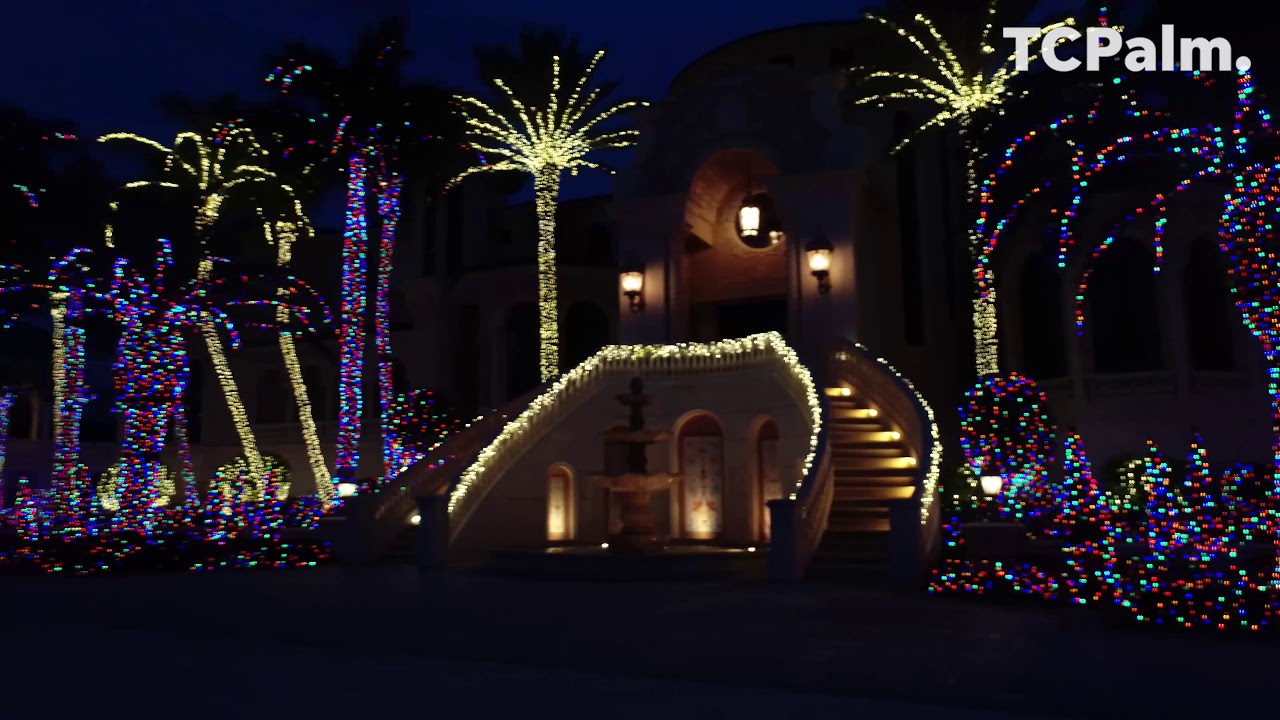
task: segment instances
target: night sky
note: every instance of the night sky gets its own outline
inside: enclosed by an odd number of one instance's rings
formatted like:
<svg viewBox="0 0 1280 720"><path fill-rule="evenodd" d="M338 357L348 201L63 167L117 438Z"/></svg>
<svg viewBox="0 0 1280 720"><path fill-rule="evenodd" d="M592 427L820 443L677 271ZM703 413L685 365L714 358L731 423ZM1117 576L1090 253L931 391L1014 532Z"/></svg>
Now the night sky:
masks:
<svg viewBox="0 0 1280 720"><path fill-rule="evenodd" d="M162 92L179 91L195 96L212 96L232 89L247 94L263 89L264 57L290 39L301 38L345 54L358 28L374 22L383 12L412 5L410 45L416 55L412 73L466 87L475 85L470 47L512 40L525 23L561 26L580 35L588 46L606 44L612 52L604 74L624 80L623 93L659 97L672 77L691 60L720 44L757 31L803 22L857 18L865 4L854 0L807 0L801 3L650 0L635 2L497 0L449 3L426 0L67 0L55 3L23 3L5 8L8 33L0 47L0 59L9 70L0 100L15 103L43 116L68 118L78 122L84 135L123 129L166 135L178 129L156 109L153 99Z"/></svg>
<svg viewBox="0 0 1280 720"><path fill-rule="evenodd" d="M857 19L873 0L803 0L799 2L748 0L650 0L606 3L583 0L471 0L463 3L434 0L64 0L15 4L5 8L8 33L0 47L0 60L9 71L0 93L0 102L16 104L43 118L75 120L82 137L91 138L109 131L129 130L168 141L180 127L157 108L154 98L169 91L204 99L232 90L249 97L265 92L266 57L291 39L304 39L346 56L358 29L411 7L412 75L467 88L477 87L471 52L472 46L514 41L522 24L560 26L580 35L587 47L606 45L611 51L601 76L622 81L621 94L660 99L674 75L699 56L723 43L760 31L805 22ZM598 179L566 186L568 196L608 190Z"/></svg>

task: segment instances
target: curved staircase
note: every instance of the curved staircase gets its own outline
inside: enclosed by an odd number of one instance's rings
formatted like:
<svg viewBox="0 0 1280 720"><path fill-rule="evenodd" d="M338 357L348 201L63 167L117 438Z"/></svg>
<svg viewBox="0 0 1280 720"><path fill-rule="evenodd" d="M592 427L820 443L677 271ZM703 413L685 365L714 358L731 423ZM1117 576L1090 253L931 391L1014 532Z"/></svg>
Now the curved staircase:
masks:
<svg viewBox="0 0 1280 720"><path fill-rule="evenodd" d="M902 440L902 435L869 403L859 400L847 388L828 389L830 413L828 437L834 488L827 528L811 561L809 572L810 577L835 577L849 579L882 579L887 572L891 501L910 499L913 494L918 461Z"/></svg>

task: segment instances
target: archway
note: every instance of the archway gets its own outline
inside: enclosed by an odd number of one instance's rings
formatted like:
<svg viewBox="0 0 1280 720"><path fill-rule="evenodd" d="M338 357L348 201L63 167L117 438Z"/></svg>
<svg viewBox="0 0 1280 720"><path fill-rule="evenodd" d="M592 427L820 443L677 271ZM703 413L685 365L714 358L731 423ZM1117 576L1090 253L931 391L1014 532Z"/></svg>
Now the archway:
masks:
<svg viewBox="0 0 1280 720"><path fill-rule="evenodd" d="M757 535L761 541L768 541L771 537L771 518L767 504L771 500L782 498L782 487L778 461L778 443L779 437L777 424L770 418L766 418L757 429L753 446L758 490L760 518Z"/></svg>
<svg viewBox="0 0 1280 720"><path fill-rule="evenodd" d="M1062 292L1062 272L1056 266L1056 260L1051 254L1041 252L1030 257L1023 267L1020 279L1022 370L1031 377L1041 379L1064 377L1067 373L1066 314Z"/></svg>
<svg viewBox="0 0 1280 720"><path fill-rule="evenodd" d="M576 535L576 491L573 470L563 463L555 463L548 469L547 480L547 502L546 506L547 536L548 542L565 542L573 540Z"/></svg>
<svg viewBox="0 0 1280 720"><path fill-rule="evenodd" d="M1196 370L1230 372L1235 369L1235 342L1240 316L1234 305L1226 279L1220 251L1214 243L1204 238L1197 238L1192 242L1183 278L1183 302L1187 347L1191 368Z"/></svg>
<svg viewBox="0 0 1280 720"><path fill-rule="evenodd" d="M257 423L268 424L277 424L286 422L288 417L287 408L293 405L288 395L284 373L278 368L273 367L262 371L259 375L256 399L255 419Z"/></svg>
<svg viewBox="0 0 1280 720"><path fill-rule="evenodd" d="M699 413L681 423L677 433L680 476L678 495L678 526L682 537L699 540L713 540L723 533L724 432L720 424L711 414Z"/></svg>
<svg viewBox="0 0 1280 720"><path fill-rule="evenodd" d="M505 326L506 342L506 385L507 399L515 398L539 383L539 322L537 305L527 302L514 306L508 314Z"/></svg>
<svg viewBox="0 0 1280 720"><path fill-rule="evenodd" d="M736 337L771 330L787 333L789 284L785 219L776 210L772 199L765 191L764 179L779 173L775 165L757 149L741 147L722 150L708 157L693 175L686 200L685 221L689 229L680 263L688 306L690 336L701 341ZM740 232L739 212L746 197L759 209L759 228L753 236Z"/></svg>
<svg viewBox="0 0 1280 720"><path fill-rule="evenodd" d="M586 301L572 303L566 313L563 332L561 336L562 345L561 354L562 371L567 371L575 367L609 343L611 332L608 315L597 303Z"/></svg>
<svg viewBox="0 0 1280 720"><path fill-rule="evenodd" d="M1145 372L1162 369L1164 362L1156 279L1153 273L1154 256L1150 249L1129 238L1121 238L1099 256L1088 293L1086 322L1092 327L1094 370L1099 373L1124 373Z"/></svg>

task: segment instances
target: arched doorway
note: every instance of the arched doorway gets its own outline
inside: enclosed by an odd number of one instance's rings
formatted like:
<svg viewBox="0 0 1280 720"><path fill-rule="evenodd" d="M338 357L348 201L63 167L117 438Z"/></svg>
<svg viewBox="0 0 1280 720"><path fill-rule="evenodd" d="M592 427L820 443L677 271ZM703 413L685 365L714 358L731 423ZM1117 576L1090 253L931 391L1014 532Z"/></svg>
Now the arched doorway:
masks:
<svg viewBox="0 0 1280 720"><path fill-rule="evenodd" d="M787 332L790 283L785 220L775 208L773 199L765 192L764 179L777 174L777 168L762 152L746 147L721 150L707 159L692 176L685 208L685 222L689 229L682 251L681 262L688 312L690 337L699 341L733 338L765 331ZM752 235L742 232L739 213L748 197L758 210L758 227Z"/></svg>
<svg viewBox="0 0 1280 720"><path fill-rule="evenodd" d="M537 305L525 302L514 306L508 314L505 326L506 342L506 387L507 399L515 398L539 383L539 319Z"/></svg>
<svg viewBox="0 0 1280 720"><path fill-rule="evenodd" d="M1096 373L1128 373L1147 372L1162 369L1164 361L1156 278L1152 271L1155 259L1152 251L1131 238L1121 238L1099 256L1088 293L1086 323L1092 327L1094 368Z"/></svg>
<svg viewBox="0 0 1280 720"><path fill-rule="evenodd" d="M677 433L679 460L678 464L681 474L678 495L678 525L681 537L698 540L713 540L723 533L724 434L719 422L709 414L700 413L689 418L681 424Z"/></svg>
<svg viewBox="0 0 1280 720"><path fill-rule="evenodd" d="M1021 318L1022 370L1033 378L1045 379L1062 377L1067 374L1066 313L1062 291L1062 272L1056 266L1056 260L1050 253L1037 253L1028 260L1021 273Z"/></svg>
<svg viewBox="0 0 1280 720"><path fill-rule="evenodd" d="M277 424L286 422L288 417L287 408L293 404L289 397L284 372L278 368L269 368L259 374L256 402L255 422L263 424Z"/></svg>
<svg viewBox="0 0 1280 720"><path fill-rule="evenodd" d="M754 458L759 497L760 520L757 524L757 535L760 540L767 541L771 538L771 518L767 505L768 501L782 498L782 486L778 463L778 427L772 419L765 419L757 430L754 445Z"/></svg>
<svg viewBox="0 0 1280 720"><path fill-rule="evenodd" d="M565 542L573 540L576 535L576 505L574 476L572 470L564 463L556 463L549 468L547 478L547 542Z"/></svg>
<svg viewBox="0 0 1280 720"><path fill-rule="evenodd" d="M575 367L609 343L611 332L608 315L597 303L586 301L572 303L566 312L563 331L561 335L561 370L568 371Z"/></svg>
<svg viewBox="0 0 1280 720"><path fill-rule="evenodd" d="M1235 340L1241 320L1239 313L1234 305L1226 278L1220 250L1207 238L1197 238L1192 242L1183 280L1183 302L1187 347L1191 368L1195 370L1228 372L1235 369Z"/></svg>

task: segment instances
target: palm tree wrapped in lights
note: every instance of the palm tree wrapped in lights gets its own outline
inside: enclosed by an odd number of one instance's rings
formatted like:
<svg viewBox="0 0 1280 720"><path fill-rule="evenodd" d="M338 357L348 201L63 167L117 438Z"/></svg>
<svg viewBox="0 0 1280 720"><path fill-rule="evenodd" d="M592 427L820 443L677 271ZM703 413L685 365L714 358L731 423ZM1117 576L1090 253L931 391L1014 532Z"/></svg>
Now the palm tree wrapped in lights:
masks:
<svg viewBox="0 0 1280 720"><path fill-rule="evenodd" d="M882 25L909 43L918 56L912 59L928 68L920 73L910 70L854 68L871 92L855 101L860 105L872 104L881 107L893 102L910 101L926 103L933 115L891 150L896 153L929 128L955 127L965 149L966 199L972 206L979 197L978 166L982 159L978 142L986 115L1001 111L1006 101L1025 94L1013 90L1014 80L1022 73L1015 64L1016 54L1011 54L998 62L984 61L996 53L991 43L998 1L989 0L975 60L963 61L932 20L921 13L914 15L912 27L905 27L876 14L867 14L868 21ZM980 260L983 238L975 226L969 233L968 246L973 262L974 299L973 324L977 373L982 376L998 373L999 365L994 278ZM1043 27L1027 42L1036 43L1053 29L1076 24L1073 17ZM1028 64L1038 59L1040 54L1028 51Z"/></svg>
<svg viewBox="0 0 1280 720"><path fill-rule="evenodd" d="M640 101L621 102L599 112L596 107L610 88L592 85L592 76L606 52L597 51L575 82L561 77L561 54L553 55L550 70L551 88L546 98L521 99L501 77L491 80L501 96L493 106L478 98L459 96L472 146L496 161L466 169L453 180L452 185L475 173L516 170L533 175L539 236L537 251L540 353L539 360L541 381L546 382L560 374L555 233L556 212L562 171L575 175L582 169L607 169L586 158L597 151L633 146L639 133L635 130L602 131L601 124L625 110L648 104Z"/></svg>
<svg viewBox="0 0 1280 720"><path fill-rule="evenodd" d="M194 224L200 252L197 280L207 280L214 267L209 245L215 221L229 195L251 185L275 179L277 175L260 164L266 155L247 128L219 125L206 135L190 132L179 133L171 147L131 133L112 133L99 138L100 142L125 140L141 144L163 154L164 161L162 179L133 181L124 185L126 189L156 187L190 191L196 200ZM201 325L201 332L256 486L260 486L265 470L260 453L215 323L211 319ZM108 247L114 247L112 226L108 224L106 238Z"/></svg>

